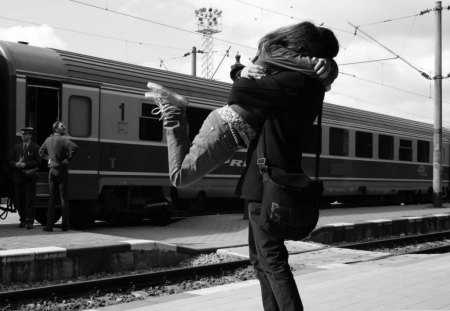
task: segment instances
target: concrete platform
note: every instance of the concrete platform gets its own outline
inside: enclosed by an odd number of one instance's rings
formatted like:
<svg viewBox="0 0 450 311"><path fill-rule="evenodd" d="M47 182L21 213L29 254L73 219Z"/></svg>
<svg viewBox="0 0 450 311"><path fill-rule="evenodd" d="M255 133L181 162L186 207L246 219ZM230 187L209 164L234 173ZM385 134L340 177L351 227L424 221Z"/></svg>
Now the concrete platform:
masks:
<svg viewBox="0 0 450 311"><path fill-rule="evenodd" d="M57 227L53 233L43 232L40 225L31 230L17 228L17 214L10 214L7 219L0 221L0 262L2 269L1 282L24 281L38 280L42 278L53 279L72 277L85 273L93 273L95 269L83 269L78 258L88 254L102 264L93 267L109 267L114 270L132 270L134 265L142 267L142 252L156 251L158 255L158 264L163 264L164 258L181 255L203 252L212 252L218 249L247 245L248 221L244 220L241 214L212 215L192 217L178 221L163 227L150 225L146 223L134 226L118 227L100 224L89 230L61 232ZM351 241L360 238L388 235L394 233L416 233L450 228L450 207L433 208L423 205L412 205L408 206L397 206L322 210L318 226L312 235L311 240L321 242ZM33 269L48 272L36 274ZM20 267L21 274L13 273Z"/></svg>
<svg viewBox="0 0 450 311"><path fill-rule="evenodd" d="M329 265L324 269L315 270L309 269L301 270L294 275L305 309L315 311L343 310L348 311L362 311L367 310L374 311L450 310L450 288L447 283L450 276L450 254L438 255L410 255L398 256L385 259L354 264L341 264ZM263 310L261 301L259 285L256 280L249 281L187 292L181 294L147 299L143 301L107 307L95 310L102 311L130 310L137 311L174 311L178 310L187 311L205 311L209 310L234 311Z"/></svg>

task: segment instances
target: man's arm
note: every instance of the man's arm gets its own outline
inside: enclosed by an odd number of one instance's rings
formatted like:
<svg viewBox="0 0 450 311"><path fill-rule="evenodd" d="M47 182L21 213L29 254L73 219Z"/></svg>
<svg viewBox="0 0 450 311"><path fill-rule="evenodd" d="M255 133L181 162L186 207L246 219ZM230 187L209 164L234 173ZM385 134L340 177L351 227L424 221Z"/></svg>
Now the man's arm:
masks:
<svg viewBox="0 0 450 311"><path fill-rule="evenodd" d="M66 141L67 159L69 162L74 157L79 148L77 144L73 143L71 140L67 139Z"/></svg>
<svg viewBox="0 0 450 311"><path fill-rule="evenodd" d="M39 150L39 156L46 161L48 161L49 157L47 146L47 138L42 145Z"/></svg>

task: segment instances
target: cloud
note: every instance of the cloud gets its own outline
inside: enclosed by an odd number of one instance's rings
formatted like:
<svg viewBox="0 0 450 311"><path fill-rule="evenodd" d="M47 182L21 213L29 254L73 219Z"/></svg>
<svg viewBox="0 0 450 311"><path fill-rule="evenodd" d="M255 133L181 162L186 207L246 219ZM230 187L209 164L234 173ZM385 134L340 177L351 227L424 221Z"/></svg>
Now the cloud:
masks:
<svg viewBox="0 0 450 311"><path fill-rule="evenodd" d="M62 49L67 49L67 44L57 35L52 27L45 24L37 26L16 26L5 28L0 28L0 39L13 42L22 41L26 41L31 45L44 47L48 47Z"/></svg>

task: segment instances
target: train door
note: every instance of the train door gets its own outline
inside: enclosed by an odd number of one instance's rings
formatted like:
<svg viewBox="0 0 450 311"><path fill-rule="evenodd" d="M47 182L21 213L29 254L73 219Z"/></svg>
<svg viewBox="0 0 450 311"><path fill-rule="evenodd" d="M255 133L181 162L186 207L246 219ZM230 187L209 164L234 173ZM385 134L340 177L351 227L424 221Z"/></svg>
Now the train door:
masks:
<svg viewBox="0 0 450 311"><path fill-rule="evenodd" d="M77 144L79 148L77 153L71 162L70 167L69 190L69 199L77 201L90 201L98 199L98 182L99 160L99 110L100 92L98 86L86 86L70 84L63 84L62 89L62 120L66 126L68 136L70 140Z"/></svg>
<svg viewBox="0 0 450 311"><path fill-rule="evenodd" d="M24 116L25 126L29 126L34 128L33 141L40 146L52 132L52 124L57 120L61 120L60 83L41 79L32 79L28 78L26 81L26 95ZM47 200L49 196L48 178L47 173L48 169L45 161L42 161L40 168L39 178L37 182L36 197L37 195L36 210L36 220L42 224L46 224L46 214ZM60 213L58 209L55 214L55 221L60 217ZM17 108L19 112L21 107L18 100Z"/></svg>
<svg viewBox="0 0 450 311"><path fill-rule="evenodd" d="M25 119L25 124L34 128L34 140L38 145L42 145L45 140L52 132L52 124L56 121L61 119L60 85L58 83L42 80L29 79L27 82L27 89Z"/></svg>

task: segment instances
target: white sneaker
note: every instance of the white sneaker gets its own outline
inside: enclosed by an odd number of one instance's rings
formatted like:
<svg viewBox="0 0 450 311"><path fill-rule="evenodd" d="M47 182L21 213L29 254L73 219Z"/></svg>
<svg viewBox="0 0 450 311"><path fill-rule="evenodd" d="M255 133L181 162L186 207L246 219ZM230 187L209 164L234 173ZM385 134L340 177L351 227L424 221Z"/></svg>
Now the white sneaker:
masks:
<svg viewBox="0 0 450 311"><path fill-rule="evenodd" d="M163 87L163 86L156 83L150 82L148 82L147 86L150 90L150 92L146 92L145 95L146 98L150 98L154 99L158 101L166 99L169 99L169 101L163 101L183 108L187 106L189 102L186 98L174 92L167 88Z"/></svg>

